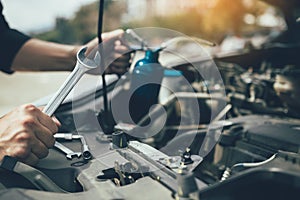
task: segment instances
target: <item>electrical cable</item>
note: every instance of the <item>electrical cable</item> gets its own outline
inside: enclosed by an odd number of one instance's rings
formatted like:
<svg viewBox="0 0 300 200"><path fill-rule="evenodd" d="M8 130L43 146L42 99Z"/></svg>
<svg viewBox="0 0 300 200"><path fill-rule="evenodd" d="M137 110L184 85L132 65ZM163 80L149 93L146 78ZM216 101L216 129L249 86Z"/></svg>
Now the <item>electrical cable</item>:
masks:
<svg viewBox="0 0 300 200"><path fill-rule="evenodd" d="M234 169L239 167L246 168L258 167L262 165L266 164L276 158L277 153L276 153L266 160L260 162L252 163L238 163L232 166L231 168L227 167L223 173L221 178L221 182L227 179L231 176L232 172Z"/></svg>

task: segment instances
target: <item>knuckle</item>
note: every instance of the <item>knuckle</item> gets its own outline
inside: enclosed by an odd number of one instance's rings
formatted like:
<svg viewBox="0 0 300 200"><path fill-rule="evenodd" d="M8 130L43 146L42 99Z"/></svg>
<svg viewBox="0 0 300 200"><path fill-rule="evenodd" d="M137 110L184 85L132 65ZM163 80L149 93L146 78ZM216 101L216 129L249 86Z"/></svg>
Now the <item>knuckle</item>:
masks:
<svg viewBox="0 0 300 200"><path fill-rule="evenodd" d="M23 104L23 109L28 112L35 112L37 109L38 108L31 104L25 104L24 106Z"/></svg>
<svg viewBox="0 0 300 200"><path fill-rule="evenodd" d="M30 153L28 148L25 146L17 148L16 148L14 152L14 157L21 158L19 159L24 159L28 157L29 153Z"/></svg>
<svg viewBox="0 0 300 200"><path fill-rule="evenodd" d="M56 132L58 131L58 127L53 121L49 121L52 122L46 127L50 130L51 134L57 133Z"/></svg>
<svg viewBox="0 0 300 200"><path fill-rule="evenodd" d="M53 133L57 133L58 132L58 128L55 124L54 128L53 132L54 131Z"/></svg>
<svg viewBox="0 0 300 200"><path fill-rule="evenodd" d="M24 143L24 141L27 142L31 140L32 139L32 135L27 132L23 132L19 133L16 137L17 142L22 143Z"/></svg>
<svg viewBox="0 0 300 200"><path fill-rule="evenodd" d="M45 144L47 147L48 148L49 148L53 147L55 142L55 138L53 136L49 138Z"/></svg>
<svg viewBox="0 0 300 200"><path fill-rule="evenodd" d="M54 124L55 125L48 126L46 127L50 130L46 132L44 132L50 135L52 135L58 132L58 127Z"/></svg>
<svg viewBox="0 0 300 200"><path fill-rule="evenodd" d="M34 117L32 116L28 116L24 117L21 121L21 124L25 127L31 126L37 123L36 122L36 121Z"/></svg>

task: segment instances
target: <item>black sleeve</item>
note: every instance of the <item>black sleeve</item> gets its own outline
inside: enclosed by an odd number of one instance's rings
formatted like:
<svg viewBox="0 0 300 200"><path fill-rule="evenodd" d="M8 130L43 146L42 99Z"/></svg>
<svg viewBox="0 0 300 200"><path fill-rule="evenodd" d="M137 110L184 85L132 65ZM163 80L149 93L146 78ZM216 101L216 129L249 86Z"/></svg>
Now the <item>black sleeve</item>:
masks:
<svg viewBox="0 0 300 200"><path fill-rule="evenodd" d="M5 19L2 13L2 9L3 9L1 2L0 3L0 54L0 70L6 73L13 73L13 72L10 68L14 58L17 53L22 46L26 41L30 39L30 37L16 30L10 28Z"/></svg>

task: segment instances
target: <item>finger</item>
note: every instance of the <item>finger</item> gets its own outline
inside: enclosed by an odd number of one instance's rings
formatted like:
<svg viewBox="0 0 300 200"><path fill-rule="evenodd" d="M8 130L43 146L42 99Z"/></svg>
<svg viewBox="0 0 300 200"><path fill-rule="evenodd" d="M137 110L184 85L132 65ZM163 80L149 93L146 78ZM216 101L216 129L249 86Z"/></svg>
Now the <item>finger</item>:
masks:
<svg viewBox="0 0 300 200"><path fill-rule="evenodd" d="M107 40L111 40L120 38L124 33L125 32L121 29L116 29L116 30L109 32L103 33L102 36L103 41Z"/></svg>
<svg viewBox="0 0 300 200"><path fill-rule="evenodd" d="M34 155L40 159L44 158L48 155L49 151L47 147L45 146L46 145L39 140L37 138L32 145L31 151Z"/></svg>
<svg viewBox="0 0 300 200"><path fill-rule="evenodd" d="M118 61L126 62L128 64L131 57L130 54L122 54L122 56L118 57L117 60Z"/></svg>
<svg viewBox="0 0 300 200"><path fill-rule="evenodd" d="M45 114L41 112L38 112L36 116L39 122L45 127L49 129L52 133L56 133L58 131L58 127L56 123L52 118Z"/></svg>
<svg viewBox="0 0 300 200"><path fill-rule="evenodd" d="M52 116L52 119L57 126L60 127L61 125L60 121L54 116Z"/></svg>
<svg viewBox="0 0 300 200"><path fill-rule="evenodd" d="M133 52L126 47L126 46L121 45L119 46L115 46L114 48L114 52L119 53L123 55L124 54L128 54L126 53Z"/></svg>
<svg viewBox="0 0 300 200"><path fill-rule="evenodd" d="M115 57L109 57L105 60L106 66L109 66L106 69L106 71L109 71L110 68L114 66L121 68L123 68L127 69L130 65L129 58L127 56L123 56L119 57L117 57L121 55L111 55L113 56L117 56Z"/></svg>
<svg viewBox="0 0 300 200"><path fill-rule="evenodd" d="M19 159L19 160L24 163L30 165L34 165L38 163L39 159L35 154L31 153L25 158L21 159Z"/></svg>
<svg viewBox="0 0 300 200"><path fill-rule="evenodd" d="M116 51L125 52L129 52L130 51L128 47L121 42L120 40L116 40L114 44L114 50Z"/></svg>
<svg viewBox="0 0 300 200"><path fill-rule="evenodd" d="M110 59L114 59L115 60L121 58L119 59L124 59L125 60L122 53L119 53L115 52L115 53L111 55Z"/></svg>
<svg viewBox="0 0 300 200"><path fill-rule="evenodd" d="M114 54L110 56L107 60L113 62L123 62L125 64L129 64L129 61L131 57L130 58L130 54L126 54L114 53Z"/></svg>
<svg viewBox="0 0 300 200"><path fill-rule="evenodd" d="M43 145L47 147L48 148L49 148L53 147L55 140L55 139L52 132L46 127L42 125L38 126L36 126L35 130L34 128L34 132L35 138L33 138L33 140L35 139L39 141L39 142L43 143ZM35 141L33 144L36 143Z"/></svg>

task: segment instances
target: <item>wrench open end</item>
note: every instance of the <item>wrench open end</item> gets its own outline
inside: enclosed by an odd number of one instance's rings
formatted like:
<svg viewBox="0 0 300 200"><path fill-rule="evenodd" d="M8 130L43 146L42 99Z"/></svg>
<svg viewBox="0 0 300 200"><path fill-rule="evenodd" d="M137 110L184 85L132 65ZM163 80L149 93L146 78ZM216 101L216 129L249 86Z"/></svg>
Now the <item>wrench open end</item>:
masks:
<svg viewBox="0 0 300 200"><path fill-rule="evenodd" d="M75 153L68 154L67 153L66 158L71 160L75 157L80 158L81 157L81 153L79 152Z"/></svg>
<svg viewBox="0 0 300 200"><path fill-rule="evenodd" d="M43 110L44 113L50 116L52 116L56 110L63 101L71 91L83 75L87 72L96 69L100 67L94 60L90 59L85 56L86 48L83 48L78 51L77 56L77 62L75 67L71 73L67 78L66 80L59 89L50 100Z"/></svg>
<svg viewBox="0 0 300 200"><path fill-rule="evenodd" d="M54 145L55 149L56 148L65 154L67 159L73 160L71 159L74 157L80 158L79 157L83 154L80 152L75 152L64 145L56 141Z"/></svg>

